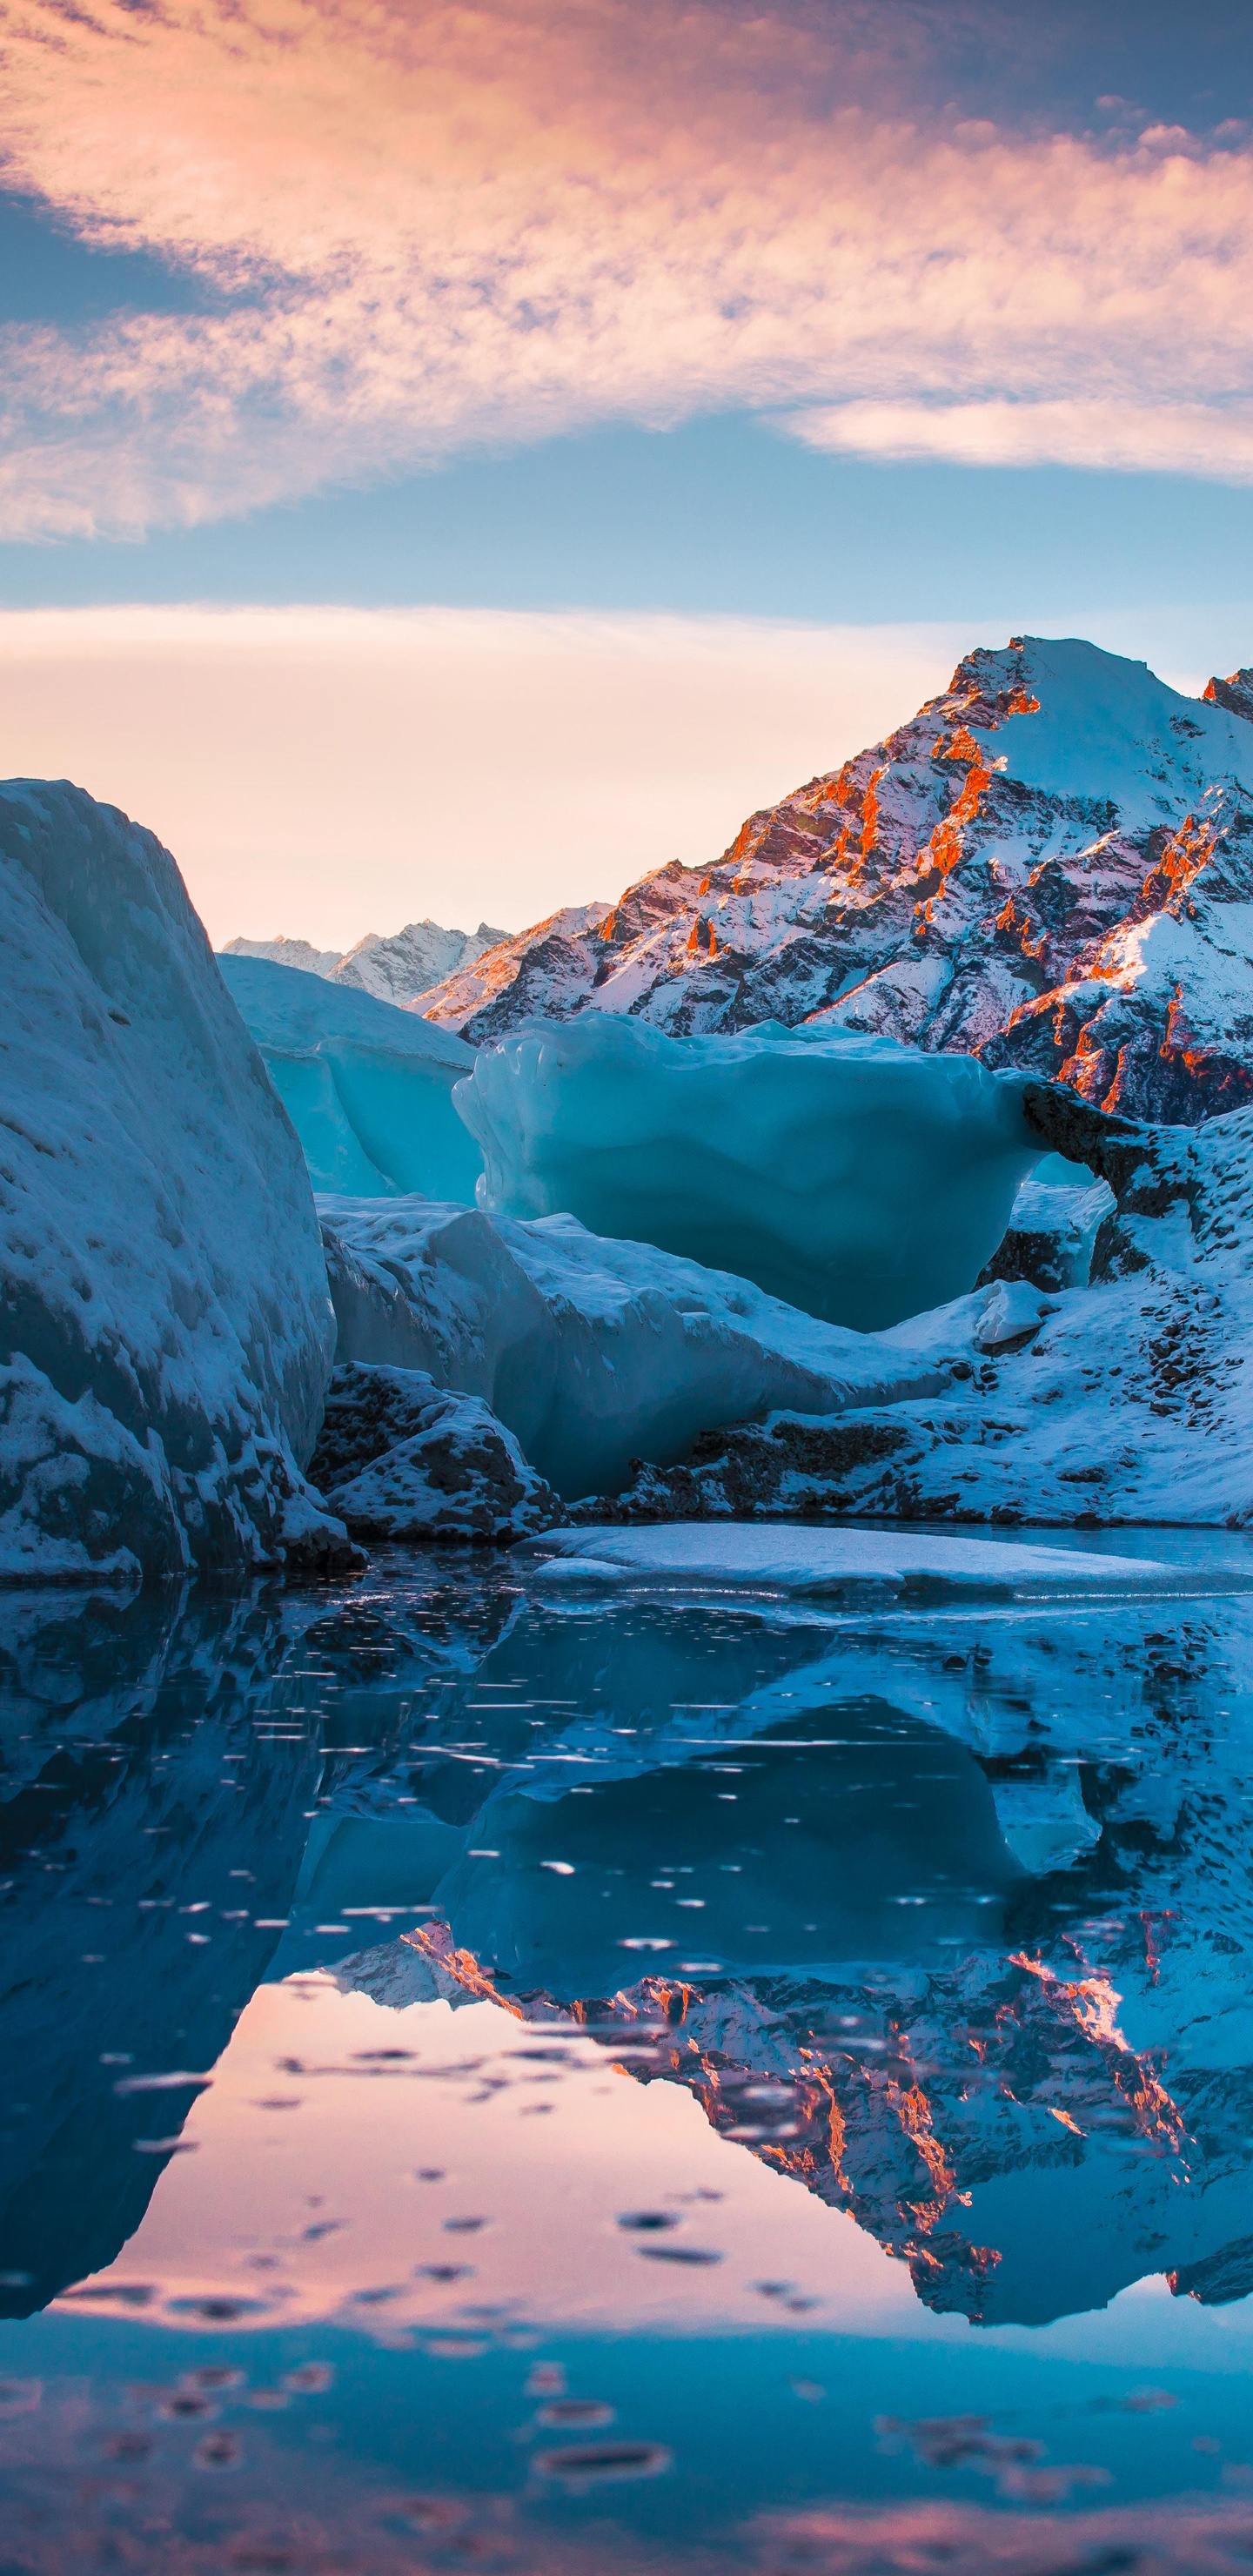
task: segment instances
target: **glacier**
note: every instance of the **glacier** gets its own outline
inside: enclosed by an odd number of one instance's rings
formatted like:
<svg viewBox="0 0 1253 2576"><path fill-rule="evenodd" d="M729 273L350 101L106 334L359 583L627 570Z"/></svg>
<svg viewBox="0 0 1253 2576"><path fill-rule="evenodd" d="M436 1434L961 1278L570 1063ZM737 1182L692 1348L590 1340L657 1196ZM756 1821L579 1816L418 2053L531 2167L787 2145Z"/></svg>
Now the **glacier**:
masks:
<svg viewBox="0 0 1253 2576"><path fill-rule="evenodd" d="M296 1139L223 983L173 861L153 835L66 783L10 781L0 791L0 1568L3 1580L134 1579L208 1569L349 1565L356 1552L304 1480L334 1355L334 1326L310 1185Z"/></svg>
<svg viewBox="0 0 1253 2576"><path fill-rule="evenodd" d="M217 961L238 1010L257 1045L301 1142L315 1189L363 1196L418 1192L472 1202L482 1159L450 1102L453 1085L474 1067L473 1050L419 1015L368 993L282 963L223 952Z"/></svg>
<svg viewBox="0 0 1253 2576"><path fill-rule="evenodd" d="M928 1057L881 1036L785 1029L772 1021L730 1037L672 1037L635 1019L588 1012L572 1023L532 1022L506 1041L485 1046L453 1093L453 1106L483 1151L479 1203L494 1214L530 1218L570 1213L599 1236L632 1238L748 1280L769 1294L824 1320L873 1332L969 1290L1006 1232L1018 1187L1043 1151L1025 1118L1021 1089L962 1056Z"/></svg>

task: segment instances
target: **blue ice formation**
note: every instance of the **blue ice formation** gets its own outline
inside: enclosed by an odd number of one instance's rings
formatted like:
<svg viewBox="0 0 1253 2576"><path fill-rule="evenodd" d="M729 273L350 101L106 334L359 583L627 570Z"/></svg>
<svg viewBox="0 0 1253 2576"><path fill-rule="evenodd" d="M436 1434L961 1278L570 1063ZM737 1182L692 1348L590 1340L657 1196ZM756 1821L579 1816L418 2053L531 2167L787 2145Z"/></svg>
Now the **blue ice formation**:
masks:
<svg viewBox="0 0 1253 2576"><path fill-rule="evenodd" d="M675 1038L630 1018L589 1010L567 1024L532 1021L497 1045L484 1048L452 1095L456 1110L484 1152L478 1204L493 1213L532 1219L565 1211L600 1236L633 1238L740 1277L814 1316L863 1330L880 1330L967 1292L1005 1233L1017 1188L1043 1151L1026 1128L1017 1081L990 1074L970 1056L921 1054L885 1037L763 1024L732 1036Z"/></svg>
<svg viewBox="0 0 1253 2576"><path fill-rule="evenodd" d="M473 1067L473 1050L414 1012L286 965L223 954L217 961L240 1015L258 1047L300 1140L315 1190L367 1197L414 1193L472 1204L482 1159L451 1105L452 1086Z"/></svg>
<svg viewBox="0 0 1253 2576"><path fill-rule="evenodd" d="M326 1563L349 1546L301 1475L317 1434L334 1353L334 1323L309 1179L298 1146L223 984L172 857L149 832L65 782L11 781L0 787L0 1312L0 1582L109 1582Z"/></svg>

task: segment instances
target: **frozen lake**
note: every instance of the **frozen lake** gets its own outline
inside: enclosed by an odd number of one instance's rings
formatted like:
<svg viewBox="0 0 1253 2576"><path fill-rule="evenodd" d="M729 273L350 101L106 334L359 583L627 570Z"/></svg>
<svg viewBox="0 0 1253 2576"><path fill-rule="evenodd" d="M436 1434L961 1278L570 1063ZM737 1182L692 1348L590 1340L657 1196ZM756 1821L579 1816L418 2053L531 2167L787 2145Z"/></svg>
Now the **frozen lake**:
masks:
<svg viewBox="0 0 1253 2576"><path fill-rule="evenodd" d="M0 2571L422 2576L422 2571L817 2571L1247 2567L1253 2543L1253 1597L1229 1588L1253 1557L1239 1534L1077 1533L1076 1548L1186 1566L1189 1596L845 1606L805 1598L563 1593L508 1558L399 1554L344 1591L143 1597L6 1593L0 1659L3 2002L0 2006Z"/></svg>

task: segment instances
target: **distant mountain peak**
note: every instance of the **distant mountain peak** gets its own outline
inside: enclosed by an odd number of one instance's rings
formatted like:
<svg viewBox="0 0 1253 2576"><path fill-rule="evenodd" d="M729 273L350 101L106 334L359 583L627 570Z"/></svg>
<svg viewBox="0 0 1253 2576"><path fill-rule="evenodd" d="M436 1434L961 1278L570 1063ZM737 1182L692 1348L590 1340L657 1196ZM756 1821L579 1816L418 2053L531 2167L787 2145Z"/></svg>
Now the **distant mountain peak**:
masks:
<svg viewBox="0 0 1253 2576"><path fill-rule="evenodd" d="M266 942L238 937L228 943L222 953L281 964L353 987L402 1007L411 1007L436 983L471 964L484 951L498 944L508 934L482 922L474 933L445 928L427 919L411 924L388 938L370 930L347 952L317 949L305 940L280 935Z"/></svg>

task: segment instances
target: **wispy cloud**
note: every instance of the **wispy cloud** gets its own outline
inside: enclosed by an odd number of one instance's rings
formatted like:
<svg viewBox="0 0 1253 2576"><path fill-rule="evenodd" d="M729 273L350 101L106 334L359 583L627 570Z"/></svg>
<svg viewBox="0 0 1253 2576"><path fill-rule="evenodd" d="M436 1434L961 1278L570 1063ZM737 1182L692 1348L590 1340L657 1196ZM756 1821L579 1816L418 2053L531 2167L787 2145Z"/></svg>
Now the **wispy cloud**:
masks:
<svg viewBox="0 0 1253 2576"><path fill-rule="evenodd" d="M769 408L812 442L886 452L1171 466L1246 479L1253 473L1253 151L1240 131L1120 130L1114 137L1002 129L920 101L918 75L938 13L707 0L486 0L465 8L388 0L164 0L160 6L13 0L3 40L9 184L34 191L91 240L145 248L216 280L225 305L189 316L135 312L82 332L12 327L0 337L0 534L139 532L436 461L469 441L522 439L612 416L659 423L727 404Z"/></svg>

